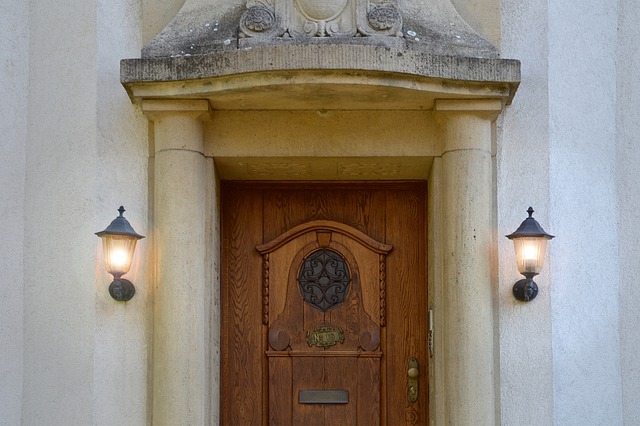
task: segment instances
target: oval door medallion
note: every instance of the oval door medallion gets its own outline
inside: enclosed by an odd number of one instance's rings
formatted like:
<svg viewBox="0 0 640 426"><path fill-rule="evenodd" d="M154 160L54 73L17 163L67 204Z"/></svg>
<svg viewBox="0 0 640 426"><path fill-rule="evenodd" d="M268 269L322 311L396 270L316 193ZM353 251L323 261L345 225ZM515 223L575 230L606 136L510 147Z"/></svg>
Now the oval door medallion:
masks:
<svg viewBox="0 0 640 426"><path fill-rule="evenodd" d="M321 249L311 253L303 260L298 279L299 286L304 300L313 307L323 312L340 305L344 301L349 289L350 279L349 269L343 257L335 251L327 249Z"/></svg>

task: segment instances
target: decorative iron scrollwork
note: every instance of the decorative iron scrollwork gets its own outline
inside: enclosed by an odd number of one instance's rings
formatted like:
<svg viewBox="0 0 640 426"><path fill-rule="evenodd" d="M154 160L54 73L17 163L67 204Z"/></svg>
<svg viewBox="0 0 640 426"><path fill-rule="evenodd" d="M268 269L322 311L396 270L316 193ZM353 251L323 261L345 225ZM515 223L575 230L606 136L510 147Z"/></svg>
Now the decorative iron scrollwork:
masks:
<svg viewBox="0 0 640 426"><path fill-rule="evenodd" d="M343 257L335 251L327 249L321 249L312 253L305 258L302 264L298 280L300 289L304 300L313 307L323 312L339 305L344 301L349 289L350 281L351 281L348 267Z"/></svg>

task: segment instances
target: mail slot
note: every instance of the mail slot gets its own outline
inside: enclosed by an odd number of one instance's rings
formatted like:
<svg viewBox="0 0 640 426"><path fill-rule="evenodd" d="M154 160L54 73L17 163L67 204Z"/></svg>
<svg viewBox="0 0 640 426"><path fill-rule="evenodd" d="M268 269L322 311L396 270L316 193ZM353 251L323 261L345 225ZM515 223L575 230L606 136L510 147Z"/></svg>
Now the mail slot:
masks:
<svg viewBox="0 0 640 426"><path fill-rule="evenodd" d="M347 404L349 401L349 392L346 390L299 390L299 404Z"/></svg>

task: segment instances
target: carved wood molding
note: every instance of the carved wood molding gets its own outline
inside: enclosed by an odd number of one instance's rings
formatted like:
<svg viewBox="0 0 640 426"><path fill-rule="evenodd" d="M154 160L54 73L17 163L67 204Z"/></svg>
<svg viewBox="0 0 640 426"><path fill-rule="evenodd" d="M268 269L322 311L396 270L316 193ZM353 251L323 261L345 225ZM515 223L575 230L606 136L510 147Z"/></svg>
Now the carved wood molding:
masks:
<svg viewBox="0 0 640 426"><path fill-rule="evenodd" d="M269 254L267 253L263 255L263 283L262 294L263 298L262 321L264 325L268 325L269 319Z"/></svg>
<svg viewBox="0 0 640 426"><path fill-rule="evenodd" d="M362 232L352 227L335 221L318 220L305 223L295 227L277 237L269 242L256 247L257 251L263 254L272 252L288 242L307 232L316 231L327 231L340 233L358 241L371 250L379 254L388 254L393 248L391 245L380 243Z"/></svg>
<svg viewBox="0 0 640 426"><path fill-rule="evenodd" d="M386 325L386 254L379 254L379 281L380 291L379 295L380 299L380 326L383 327Z"/></svg>
<svg viewBox="0 0 640 426"><path fill-rule="evenodd" d="M274 252L289 242L307 233L316 232L316 240L304 248L297 256L298 264L303 258L303 254L307 254L318 248L329 248L335 245L332 241L332 233L334 232L342 234L358 242L373 252L378 254L379 322L380 327L384 327L386 323L386 257L393 247L375 240L355 228L338 222L323 220L316 220L299 225L285 232L266 244L259 245L255 248L262 256L262 321L263 325L269 325L270 308L269 304L270 282L270 253ZM272 327L269 331L269 341L272 347L277 350L282 350L287 347L292 336L287 332L276 327ZM371 335L371 342L363 342L363 349L370 350L378 346L380 340ZM355 266L353 258L350 263ZM345 252L346 248L339 250Z"/></svg>

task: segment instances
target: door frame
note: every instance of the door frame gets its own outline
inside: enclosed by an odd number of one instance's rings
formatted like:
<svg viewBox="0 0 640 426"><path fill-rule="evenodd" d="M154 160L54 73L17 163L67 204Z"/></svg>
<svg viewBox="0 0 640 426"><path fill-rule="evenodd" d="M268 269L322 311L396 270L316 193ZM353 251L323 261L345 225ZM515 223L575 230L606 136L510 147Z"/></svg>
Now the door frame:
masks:
<svg viewBox="0 0 640 426"><path fill-rule="evenodd" d="M152 400L154 417L196 424L217 422L219 418L219 252L219 181L237 166L245 169L244 179L256 178L249 172L258 170L262 179L276 179L283 170L292 170L307 179L327 179L314 168L314 158L320 155L322 168L337 166L340 159L350 160L346 171L354 178L375 174L382 159L386 174L402 169L417 170L429 185L428 220L430 308L433 312L433 354L430 371L430 412L435 424L481 422L495 424L499 388L496 384L496 355L499 349L494 340L494 300L497 296L495 225L495 171L494 121L514 94L518 80L477 83L452 78L444 80L417 74L408 79L405 71L392 72L366 71L359 73L294 69L295 79L283 79L266 69L255 73L208 77L213 86L201 83L185 85L178 94L174 81L129 81L125 86L152 123L150 136L153 210L150 214L153 231L149 237L155 248L152 259L154 273L148 284L154 291ZM384 111L384 101L375 105L377 118L367 121L370 111L341 111L340 100L329 110L284 111L214 110L216 91L226 88L221 80L240 82L239 90L255 85L284 84L317 90L318 81L325 81L349 98L349 91L365 81L374 88L393 91L400 87L434 99L426 110L416 103L415 109ZM257 129L247 125L246 117L257 114L278 118L264 121ZM300 90L272 92L282 105L288 98L306 92ZM315 145L314 140L335 141L337 136L345 142L335 151L335 144ZM329 118L321 126L309 125L312 117ZM288 129L291 136L282 144L279 131ZM189 319L179 312L194 312Z"/></svg>

